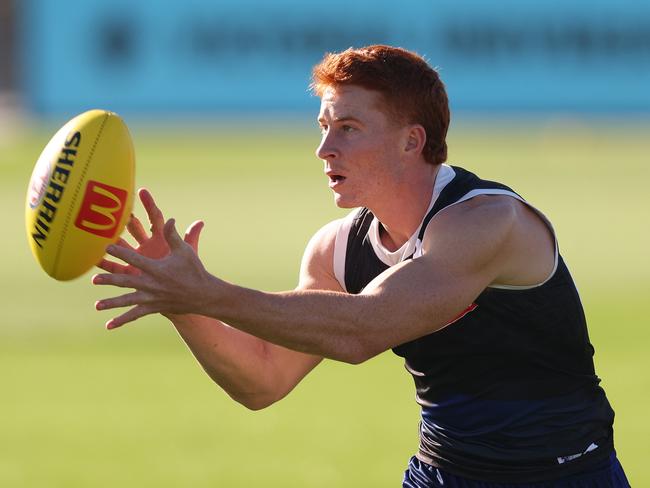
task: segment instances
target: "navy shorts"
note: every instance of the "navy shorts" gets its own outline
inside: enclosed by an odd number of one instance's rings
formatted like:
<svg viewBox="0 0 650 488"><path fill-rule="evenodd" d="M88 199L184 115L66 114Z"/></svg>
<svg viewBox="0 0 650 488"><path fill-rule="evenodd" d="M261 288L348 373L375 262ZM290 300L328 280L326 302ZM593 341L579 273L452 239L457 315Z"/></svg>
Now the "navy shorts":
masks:
<svg viewBox="0 0 650 488"><path fill-rule="evenodd" d="M629 488L630 486L622 467L614 453L610 457L609 463L592 471L570 476L557 480L545 482L520 484L484 482L465 478L451 474L422 462L415 457L411 458L403 480L402 488L545 488Z"/></svg>

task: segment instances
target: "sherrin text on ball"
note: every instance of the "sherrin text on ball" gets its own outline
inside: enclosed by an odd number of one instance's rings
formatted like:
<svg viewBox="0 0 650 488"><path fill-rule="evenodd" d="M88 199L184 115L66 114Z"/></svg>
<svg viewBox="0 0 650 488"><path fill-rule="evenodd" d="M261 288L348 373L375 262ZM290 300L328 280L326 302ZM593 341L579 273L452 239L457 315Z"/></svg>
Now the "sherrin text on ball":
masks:
<svg viewBox="0 0 650 488"><path fill-rule="evenodd" d="M104 255L106 246L116 241L126 225L132 209L134 190L135 156L131 136L125 123L117 114L103 110L91 110L77 116L64 125L51 139L38 159L30 180L26 198L25 215L27 236L33 255L46 273L58 280L69 280L79 277L97 264Z"/></svg>

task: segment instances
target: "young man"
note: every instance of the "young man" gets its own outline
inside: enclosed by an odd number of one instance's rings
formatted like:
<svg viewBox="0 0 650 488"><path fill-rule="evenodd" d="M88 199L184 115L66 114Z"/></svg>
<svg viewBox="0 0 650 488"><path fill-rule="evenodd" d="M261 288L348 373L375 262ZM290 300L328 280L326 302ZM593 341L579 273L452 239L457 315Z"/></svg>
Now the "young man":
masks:
<svg viewBox="0 0 650 488"><path fill-rule="evenodd" d="M131 293L97 302L97 309L133 308L106 323L112 329L153 312L167 315L210 376L236 400L253 409L263 408L284 397L324 357L356 364L389 349L402 356L414 378L422 414L419 451L411 460L403 481L406 487L453 486L628 486L613 450L613 413L593 369L593 353L577 291L557 248L553 229L545 217L504 184L485 181L463 169L446 165L449 113L446 92L436 72L419 56L399 48L371 46L327 55L313 72L313 89L322 101L318 120L323 132L318 152L338 206L356 209L346 218L325 225L309 242L303 258L297 290L271 294L230 284L208 273L196 253L202 222L192 223L183 241L176 232L173 219L166 222L146 189L139 194L153 226L150 238L136 218L129 223L129 230L140 245L134 250L124 242L107 250L128 265L103 260L101 267L110 273L94 276L93 283L136 289Z"/></svg>

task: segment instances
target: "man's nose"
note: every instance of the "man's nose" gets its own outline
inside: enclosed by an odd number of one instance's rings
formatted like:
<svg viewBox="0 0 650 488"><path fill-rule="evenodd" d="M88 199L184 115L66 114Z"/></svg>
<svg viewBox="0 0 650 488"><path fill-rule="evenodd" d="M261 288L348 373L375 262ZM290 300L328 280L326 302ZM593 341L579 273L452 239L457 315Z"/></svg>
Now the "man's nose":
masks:
<svg viewBox="0 0 650 488"><path fill-rule="evenodd" d="M336 147L335 142L330 132L327 132L323 134L320 144L317 148L315 153L318 158L322 160L328 160L337 157L339 152Z"/></svg>

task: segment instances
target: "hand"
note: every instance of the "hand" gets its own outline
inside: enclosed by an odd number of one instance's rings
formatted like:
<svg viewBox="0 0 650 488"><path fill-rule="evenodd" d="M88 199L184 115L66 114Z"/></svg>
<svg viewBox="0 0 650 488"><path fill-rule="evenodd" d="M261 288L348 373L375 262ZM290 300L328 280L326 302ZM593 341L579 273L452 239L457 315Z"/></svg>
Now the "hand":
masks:
<svg viewBox="0 0 650 488"><path fill-rule="evenodd" d="M164 222L163 214L156 204L150 192L144 188L139 190L138 194L149 219L151 236L148 236L141 221L133 214L127 224L127 229L130 235L134 238L138 245L134 247L125 240L121 238L117 241L117 245L134 251L143 256L151 258L161 258L168 255L170 251L169 246L163 234ZM130 265L124 265L103 258L97 267L111 273L140 275L140 270ZM187 229L184 239L198 254L198 244L201 230L205 224L201 221L196 221Z"/></svg>
<svg viewBox="0 0 650 488"><path fill-rule="evenodd" d="M108 284L123 287L135 288L136 292L110 299L101 300L96 303L97 310L136 305L126 313L107 322L106 326L110 329L115 328L148 314L160 312L166 315L192 310L188 306L192 298L198 297L204 288L189 292L190 297L181 298L188 283L190 289L205 280L207 274L197 255L199 235L204 225L202 221L195 222L188 228L183 241L176 231L173 219L165 224L163 215L156 205L151 194L146 189L140 189L139 195L151 223L151 236L149 237L138 219L133 215L126 228L138 243L136 248L122 239L107 249L109 254L122 260L128 264L122 264L104 259L97 265L110 274L95 275L92 279L93 284ZM183 277L194 272L204 276L199 279L195 277L183 283Z"/></svg>

